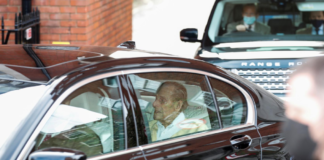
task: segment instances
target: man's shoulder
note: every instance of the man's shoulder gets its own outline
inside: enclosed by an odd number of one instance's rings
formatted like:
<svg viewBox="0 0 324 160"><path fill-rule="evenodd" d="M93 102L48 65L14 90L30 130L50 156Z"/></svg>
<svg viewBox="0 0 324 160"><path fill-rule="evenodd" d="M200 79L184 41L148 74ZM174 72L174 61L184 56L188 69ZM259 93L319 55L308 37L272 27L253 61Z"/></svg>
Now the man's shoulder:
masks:
<svg viewBox="0 0 324 160"><path fill-rule="evenodd" d="M149 122L150 127L152 125L156 125L158 121L157 120L153 120Z"/></svg>
<svg viewBox="0 0 324 160"><path fill-rule="evenodd" d="M202 119L187 119L183 121L178 124L178 127L181 128L182 133L183 132L189 132L189 133L205 130L209 129L208 128L206 124L206 121Z"/></svg>
<svg viewBox="0 0 324 160"><path fill-rule="evenodd" d="M311 34L312 32L312 27L305 27L307 28L302 28L297 30L296 33L299 34Z"/></svg>
<svg viewBox="0 0 324 160"><path fill-rule="evenodd" d="M154 129L153 128L157 129L157 122L159 121L155 120L153 120L149 122L149 125L150 129Z"/></svg>

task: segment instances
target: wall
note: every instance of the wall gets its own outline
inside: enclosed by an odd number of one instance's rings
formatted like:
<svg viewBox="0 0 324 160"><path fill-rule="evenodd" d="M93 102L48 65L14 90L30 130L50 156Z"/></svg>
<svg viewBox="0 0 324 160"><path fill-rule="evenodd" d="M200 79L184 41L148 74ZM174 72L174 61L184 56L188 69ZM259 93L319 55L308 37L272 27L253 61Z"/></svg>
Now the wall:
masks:
<svg viewBox="0 0 324 160"><path fill-rule="evenodd" d="M41 13L41 38L41 44L52 44L53 41L59 41L70 42L70 44L83 45L92 45L115 46L125 41L132 39L132 0L32 0L32 7L38 7ZM0 16L4 16L6 26L13 28L14 24L14 14L21 11L21 0L0 0ZM14 43L14 34L11 34L9 44Z"/></svg>

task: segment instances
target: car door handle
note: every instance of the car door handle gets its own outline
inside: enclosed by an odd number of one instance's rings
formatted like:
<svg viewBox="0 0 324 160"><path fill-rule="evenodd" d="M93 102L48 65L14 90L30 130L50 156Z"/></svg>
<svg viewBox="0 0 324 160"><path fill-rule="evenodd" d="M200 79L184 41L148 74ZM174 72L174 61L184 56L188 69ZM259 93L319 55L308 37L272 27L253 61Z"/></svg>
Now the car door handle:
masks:
<svg viewBox="0 0 324 160"><path fill-rule="evenodd" d="M252 140L250 136L246 135L241 135L243 136L236 136L232 137L230 141L232 145L234 145L244 142L251 142L251 140Z"/></svg>

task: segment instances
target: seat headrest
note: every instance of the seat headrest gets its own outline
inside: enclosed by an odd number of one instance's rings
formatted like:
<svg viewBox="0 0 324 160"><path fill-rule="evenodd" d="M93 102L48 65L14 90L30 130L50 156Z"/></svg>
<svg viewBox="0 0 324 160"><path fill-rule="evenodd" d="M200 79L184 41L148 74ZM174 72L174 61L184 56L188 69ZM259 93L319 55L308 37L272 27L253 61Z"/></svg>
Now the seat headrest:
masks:
<svg viewBox="0 0 324 160"><path fill-rule="evenodd" d="M281 26L280 27L284 26L289 27L293 26L293 23L291 19L269 19L268 24L270 27L277 27Z"/></svg>
<svg viewBox="0 0 324 160"><path fill-rule="evenodd" d="M240 21L243 20L242 14L243 10L243 5L235 5L235 7L233 9L233 18L234 22Z"/></svg>
<svg viewBox="0 0 324 160"><path fill-rule="evenodd" d="M309 16L310 18L310 12L302 12L302 21L305 23L310 23Z"/></svg>
<svg viewBox="0 0 324 160"><path fill-rule="evenodd" d="M295 32L293 23L291 19L269 19L268 23L268 26L272 27L271 28L271 34L294 34L294 32Z"/></svg>

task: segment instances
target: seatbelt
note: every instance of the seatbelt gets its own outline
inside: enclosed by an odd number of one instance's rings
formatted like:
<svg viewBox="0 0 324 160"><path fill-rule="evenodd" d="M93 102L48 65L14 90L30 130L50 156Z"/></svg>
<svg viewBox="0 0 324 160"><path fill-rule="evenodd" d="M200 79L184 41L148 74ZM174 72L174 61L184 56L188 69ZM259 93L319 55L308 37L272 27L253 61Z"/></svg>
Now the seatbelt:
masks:
<svg viewBox="0 0 324 160"><path fill-rule="evenodd" d="M317 35L319 35L319 28L315 28L316 34Z"/></svg>

